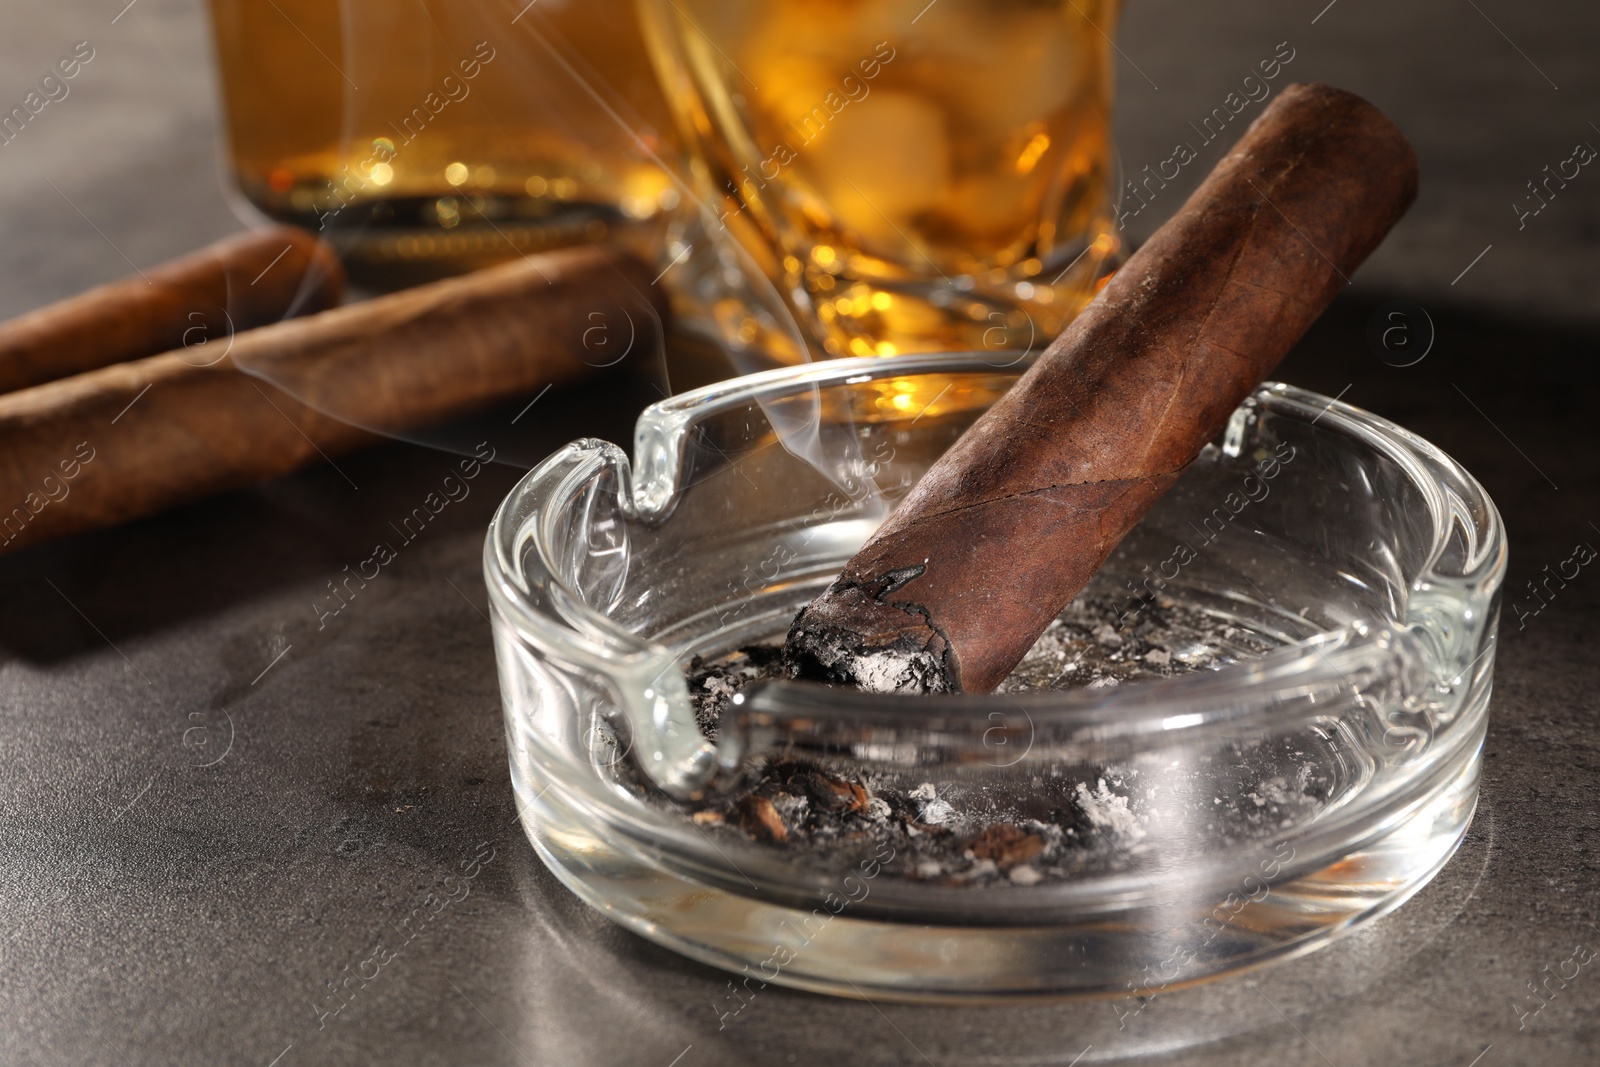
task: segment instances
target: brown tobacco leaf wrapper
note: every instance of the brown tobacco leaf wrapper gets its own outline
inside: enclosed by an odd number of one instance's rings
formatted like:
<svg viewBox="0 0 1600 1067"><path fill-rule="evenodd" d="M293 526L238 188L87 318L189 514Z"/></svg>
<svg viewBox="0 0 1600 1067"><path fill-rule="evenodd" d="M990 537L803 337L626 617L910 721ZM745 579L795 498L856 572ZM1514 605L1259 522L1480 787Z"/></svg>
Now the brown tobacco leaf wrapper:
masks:
<svg viewBox="0 0 1600 1067"><path fill-rule="evenodd" d="M992 824L968 842L966 847L979 859L991 859L1003 871L1008 870L1037 856L1044 851L1046 844L1044 839L1013 824Z"/></svg>
<svg viewBox="0 0 1600 1067"><path fill-rule="evenodd" d="M297 314L311 314L337 306L343 298L346 277L335 254L310 234L295 228L276 227L237 235L179 259L0 323L0 392L8 392L109 365L186 347L198 353L208 344L223 347L232 335Z"/></svg>
<svg viewBox="0 0 1600 1067"><path fill-rule="evenodd" d="M756 839L782 843L788 840L788 831L770 798L752 794L741 801L737 809L739 826Z"/></svg>
<svg viewBox="0 0 1600 1067"><path fill-rule="evenodd" d="M1322 85L1293 85L1268 107L1177 214L1128 260L1089 307L928 472L829 588L798 615L788 635L784 657L791 675L891 692L989 691L1004 679L1126 534L1312 323L1415 199L1416 155L1401 133L1373 106L1354 95Z"/></svg>
<svg viewBox="0 0 1600 1067"><path fill-rule="evenodd" d="M115 365L0 397L0 551L127 520L224 490L259 483L375 440L374 432L393 432L438 423L541 388L595 373L583 343L600 315L650 299L664 318L665 298L645 265L600 248L582 248L551 253L240 334L227 354L211 366L197 366L188 350Z"/></svg>

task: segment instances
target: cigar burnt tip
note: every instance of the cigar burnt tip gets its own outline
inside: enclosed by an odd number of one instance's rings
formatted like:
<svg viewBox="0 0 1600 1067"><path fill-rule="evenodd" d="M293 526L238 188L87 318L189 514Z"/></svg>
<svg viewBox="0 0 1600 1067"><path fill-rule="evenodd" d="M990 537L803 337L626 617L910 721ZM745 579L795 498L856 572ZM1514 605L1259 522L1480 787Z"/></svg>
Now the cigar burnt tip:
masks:
<svg viewBox="0 0 1600 1067"><path fill-rule="evenodd" d="M820 597L798 613L786 637L782 656L788 678L848 686L874 693L939 693L959 690L952 646L921 605L889 601L887 597L924 569L919 567L895 571L872 582L837 581Z"/></svg>

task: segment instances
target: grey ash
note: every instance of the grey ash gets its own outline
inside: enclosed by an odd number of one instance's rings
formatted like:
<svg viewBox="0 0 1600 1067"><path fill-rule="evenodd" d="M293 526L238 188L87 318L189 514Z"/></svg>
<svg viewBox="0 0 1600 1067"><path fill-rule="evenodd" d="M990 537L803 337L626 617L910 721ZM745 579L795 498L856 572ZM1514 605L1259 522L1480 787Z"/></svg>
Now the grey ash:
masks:
<svg viewBox="0 0 1600 1067"><path fill-rule="evenodd" d="M1211 841L1266 834L1315 810L1329 794L1326 779L1310 771L1306 753L1241 751L1234 762L1195 769L1187 780L1135 766L1081 766L1017 772L1017 779L1005 788L857 773L824 760L775 758L756 768L745 790L682 809L707 833L732 835L803 855L819 865L849 862L882 841L893 846L896 859L884 868L890 875L947 885L1032 885L1135 864L1143 839L1171 819L1185 825L1200 817L1211 820ZM1273 643L1253 633L1167 599L1154 596L1129 613L1126 598L1087 592L1074 601L1051 626L998 691L1063 690L1116 686L1219 667L1266 652ZM718 721L736 693L753 681L780 678L785 670L780 645L759 644L691 662L686 673L698 723L708 737L715 738ZM634 772L618 768L640 799L653 796Z"/></svg>

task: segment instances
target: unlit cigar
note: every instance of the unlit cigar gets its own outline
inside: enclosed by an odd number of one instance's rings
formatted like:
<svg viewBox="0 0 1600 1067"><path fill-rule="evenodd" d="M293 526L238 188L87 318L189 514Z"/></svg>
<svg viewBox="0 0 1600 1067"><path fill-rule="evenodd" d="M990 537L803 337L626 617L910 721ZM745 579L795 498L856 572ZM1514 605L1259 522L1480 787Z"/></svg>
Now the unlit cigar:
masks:
<svg viewBox="0 0 1600 1067"><path fill-rule="evenodd" d="M376 435L437 423L540 388L590 374L599 360L585 360L584 340L607 316L647 298L664 317L665 299L646 266L609 250L594 247L557 251L237 335L228 353L211 365L199 365L188 350L110 366L0 397L0 552L139 517L217 492L261 482L374 440Z"/></svg>
<svg viewBox="0 0 1600 1067"><path fill-rule="evenodd" d="M1415 153L1402 135L1375 107L1354 95L1322 85L1294 85L1269 106L1175 216L1129 259L1087 309L925 475L825 592L799 613L788 635L784 657L790 675L884 692L989 691L1005 678L1127 533L1313 322L1410 205L1418 185Z"/></svg>
<svg viewBox="0 0 1600 1067"><path fill-rule="evenodd" d="M344 296L345 275L336 255L308 232L284 226L238 234L183 257L0 323L0 392L8 392L116 363L187 347L197 353L213 343L220 352L231 335L294 315L311 314L337 306Z"/></svg>

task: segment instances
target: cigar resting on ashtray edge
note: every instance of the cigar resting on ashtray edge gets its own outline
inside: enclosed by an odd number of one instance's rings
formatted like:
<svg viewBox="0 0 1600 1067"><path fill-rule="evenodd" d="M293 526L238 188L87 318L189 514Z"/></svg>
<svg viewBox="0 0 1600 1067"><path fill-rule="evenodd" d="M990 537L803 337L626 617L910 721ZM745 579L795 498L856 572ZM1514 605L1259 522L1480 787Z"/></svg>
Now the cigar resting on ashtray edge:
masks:
<svg viewBox="0 0 1600 1067"><path fill-rule="evenodd" d="M1175 215L1117 271L1107 286L1006 394L933 465L829 588L798 614L786 638L785 663L788 675L888 692L990 691L1006 677L1122 539L1309 327L1414 200L1417 184L1416 156L1404 136L1375 107L1350 93L1316 84L1287 86Z"/></svg>
<svg viewBox="0 0 1600 1067"><path fill-rule="evenodd" d="M183 257L0 323L0 392L8 392L113 364L187 347L197 353L213 343L220 352L232 335L294 315L311 314L338 306L345 292L345 273L335 253L308 232L285 226L235 235Z"/></svg>
<svg viewBox="0 0 1600 1067"><path fill-rule="evenodd" d="M458 417L549 384L568 382L595 372L581 344L596 312L648 298L664 319L666 298L644 265L611 249L588 247L539 254L486 270L238 334L227 354L211 365L197 365L194 351L183 350L110 366L0 397L0 552L143 516L221 491L259 483L379 439L376 434L416 428Z"/></svg>

